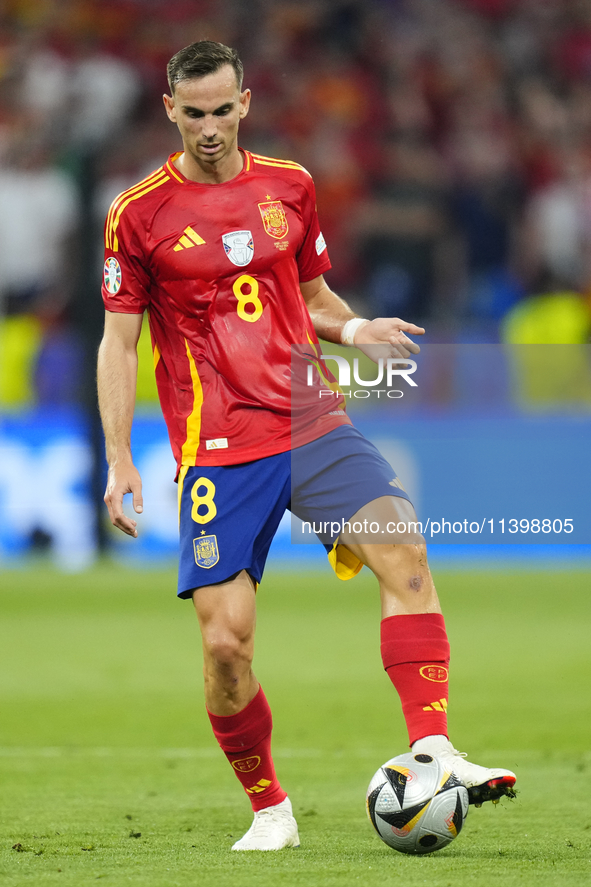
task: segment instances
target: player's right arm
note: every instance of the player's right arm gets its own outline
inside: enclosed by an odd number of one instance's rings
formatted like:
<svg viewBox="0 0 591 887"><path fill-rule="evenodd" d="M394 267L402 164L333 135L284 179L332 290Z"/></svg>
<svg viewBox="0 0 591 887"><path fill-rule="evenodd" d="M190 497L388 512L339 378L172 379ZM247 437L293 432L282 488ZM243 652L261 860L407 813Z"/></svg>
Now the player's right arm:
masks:
<svg viewBox="0 0 591 887"><path fill-rule="evenodd" d="M108 465L108 481L104 498L112 524L130 536L137 537L137 522L123 514L123 496L130 492L133 497L133 507L136 513L141 513L143 509L141 478L133 462L130 441L136 391L137 371L137 346L142 324L142 314L125 314L106 311L104 333L98 355L97 377L99 406L106 443L106 453Z"/></svg>

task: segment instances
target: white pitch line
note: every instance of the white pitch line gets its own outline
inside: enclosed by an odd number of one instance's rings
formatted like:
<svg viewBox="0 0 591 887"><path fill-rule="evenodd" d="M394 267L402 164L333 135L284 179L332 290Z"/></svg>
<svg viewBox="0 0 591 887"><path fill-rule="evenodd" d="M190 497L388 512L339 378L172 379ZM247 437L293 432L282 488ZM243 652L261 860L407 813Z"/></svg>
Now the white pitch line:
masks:
<svg viewBox="0 0 591 887"><path fill-rule="evenodd" d="M156 748L102 747L69 747L65 746L33 747L14 746L0 747L0 758L15 758L19 757L42 758L148 758L160 758L197 759L218 757L221 753L217 746L210 747L179 748L167 747ZM379 750L362 749L338 750L311 748L278 748L274 753L275 758L301 758L306 759L326 757L335 758L347 757L372 758L380 754Z"/></svg>

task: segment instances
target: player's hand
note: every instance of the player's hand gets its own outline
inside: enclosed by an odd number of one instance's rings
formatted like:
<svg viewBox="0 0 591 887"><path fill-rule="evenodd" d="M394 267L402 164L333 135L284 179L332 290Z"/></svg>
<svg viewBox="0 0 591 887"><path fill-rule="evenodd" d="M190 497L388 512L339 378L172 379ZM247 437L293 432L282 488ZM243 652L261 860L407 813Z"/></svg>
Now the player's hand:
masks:
<svg viewBox="0 0 591 887"><path fill-rule="evenodd" d="M133 497L133 508L136 513L142 513L143 509L142 486L141 478L132 461L129 460L123 463L118 463L109 467L107 486L104 498L112 524L125 533L133 537L138 537L137 525L136 521L126 516L123 510L123 498L125 494L131 493Z"/></svg>
<svg viewBox="0 0 591 887"><path fill-rule="evenodd" d="M421 351L419 345L412 341L407 334L420 335L425 334L425 329L416 325L397 318L377 318L360 326L354 337L354 345L374 360L381 356L388 357L408 358L412 354L417 354Z"/></svg>

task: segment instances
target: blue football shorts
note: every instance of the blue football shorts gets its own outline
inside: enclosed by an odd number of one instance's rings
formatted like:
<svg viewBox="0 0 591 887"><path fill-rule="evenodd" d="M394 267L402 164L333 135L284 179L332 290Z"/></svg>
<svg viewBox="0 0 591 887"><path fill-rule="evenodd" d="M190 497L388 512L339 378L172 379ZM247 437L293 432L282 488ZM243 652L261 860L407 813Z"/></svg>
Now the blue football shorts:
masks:
<svg viewBox="0 0 591 887"><path fill-rule="evenodd" d="M317 534L327 550L331 565L340 578L347 579L357 574L363 565L342 545L336 544L338 533L332 535L329 523L346 521L366 504L380 497L393 495L409 499L405 491L393 483L397 475L374 445L352 426L344 425L303 446L255 461L236 465L183 467L179 476L180 549L178 597L190 598L195 588L227 581L243 570L247 571L256 583L260 583L271 542L287 508L303 521L326 526L327 532Z"/></svg>

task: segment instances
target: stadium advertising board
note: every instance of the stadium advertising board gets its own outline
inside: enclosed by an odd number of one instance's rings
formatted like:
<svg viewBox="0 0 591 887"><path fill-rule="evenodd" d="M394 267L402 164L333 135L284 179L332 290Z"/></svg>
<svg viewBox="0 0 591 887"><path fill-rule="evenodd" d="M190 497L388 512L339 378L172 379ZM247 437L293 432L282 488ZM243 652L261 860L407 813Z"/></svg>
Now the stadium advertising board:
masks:
<svg viewBox="0 0 591 887"><path fill-rule="evenodd" d="M589 346L427 346L407 365L387 358L376 362L355 349L326 346L311 362L309 345L302 346L292 371L300 373L296 396L338 399L339 394L352 421L386 458L415 507L421 531L435 554L452 546L455 558L478 546L527 547L530 558L557 546L569 546L569 552L591 544L591 519L587 504L591 497L591 472L587 466L591 440L591 363ZM0 559L5 563L46 552L64 569L80 570L97 558L95 514L90 491L92 460L88 426L81 414L74 411L50 412L34 410L0 417ZM138 517L139 538L128 538L110 528L105 508L104 517L117 556L140 561L176 558L178 548L178 515L175 467L162 417L157 414L136 415L131 446L144 484L144 513ZM313 529L287 517L282 522L271 551L275 557L306 561L325 558ZM368 538L380 542L380 535L367 527Z"/></svg>
<svg viewBox="0 0 591 887"><path fill-rule="evenodd" d="M359 523L353 529L364 542L386 543L410 541L407 533L420 533L431 543L470 545L588 544L591 540L591 521L586 504L591 493L591 473L588 469L591 411L591 347L583 346L426 345L415 359L387 356L392 351L382 346L364 346L362 350L324 345L324 349L295 345L292 360L292 400L294 417L303 417L312 412L316 402L329 397L378 448L393 467L391 484L407 492L417 511L417 521L384 525L379 521ZM330 528L313 521L292 521L292 542L313 543L318 532L351 532L350 514L330 515ZM296 449L292 461L292 493L296 497L299 469Z"/></svg>

